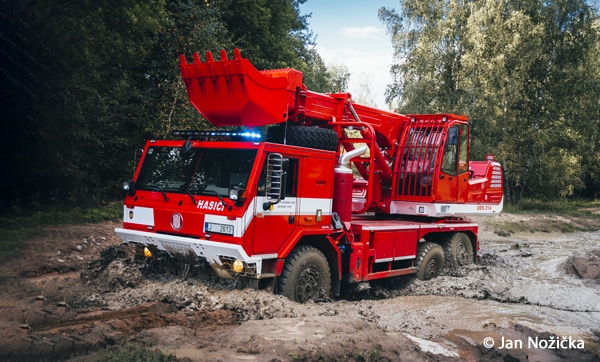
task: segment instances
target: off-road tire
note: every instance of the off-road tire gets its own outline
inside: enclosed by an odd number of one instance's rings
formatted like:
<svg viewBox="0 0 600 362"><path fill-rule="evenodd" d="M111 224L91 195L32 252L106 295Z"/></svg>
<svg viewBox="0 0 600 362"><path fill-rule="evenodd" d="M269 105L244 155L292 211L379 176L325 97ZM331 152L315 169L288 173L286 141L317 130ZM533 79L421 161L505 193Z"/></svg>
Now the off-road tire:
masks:
<svg viewBox="0 0 600 362"><path fill-rule="evenodd" d="M474 257L473 247L470 238L464 233L454 233L451 238L444 243L444 250L446 257L446 265L450 268L459 268L473 263Z"/></svg>
<svg viewBox="0 0 600 362"><path fill-rule="evenodd" d="M267 130L266 141L269 142L283 144L291 145L323 150L336 151L338 147L338 135L334 130L316 127L294 126L286 126L277 126L271 127Z"/></svg>
<svg viewBox="0 0 600 362"><path fill-rule="evenodd" d="M281 275L278 279L277 292L293 301L301 303L326 300L330 297L331 291L331 274L329 265L323 253L314 247L308 246L300 246L294 250L286 260Z"/></svg>
<svg viewBox="0 0 600 362"><path fill-rule="evenodd" d="M419 246L417 258L417 270L416 277L420 280L429 280L437 277L444 267L445 261L444 251L441 245L431 242L425 242Z"/></svg>

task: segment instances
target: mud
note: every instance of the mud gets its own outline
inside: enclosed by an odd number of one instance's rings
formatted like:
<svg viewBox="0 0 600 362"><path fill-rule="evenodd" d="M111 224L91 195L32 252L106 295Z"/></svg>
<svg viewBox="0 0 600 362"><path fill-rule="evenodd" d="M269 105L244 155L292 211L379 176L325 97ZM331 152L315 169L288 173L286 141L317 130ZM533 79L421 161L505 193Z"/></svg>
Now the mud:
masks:
<svg viewBox="0 0 600 362"><path fill-rule="evenodd" d="M167 272L164 265L151 265L135 258L134 249L120 244L113 232L114 223L48 228L43 236L27 242L22 256L0 267L0 356L2 360L24 361L86 360L103 350L133 344L159 350L179 360L224 361L250 360L259 361L327 360L384 361L600 361L600 281L597 268L600 257L600 232L560 234L536 233L500 236L487 226L488 219L481 218L481 249L478 263L459 270L449 270L434 280L422 282L408 276L348 288L340 299L322 303L300 305L268 291L250 288L241 281L227 281L213 277L207 269L181 269L177 276Z"/></svg>

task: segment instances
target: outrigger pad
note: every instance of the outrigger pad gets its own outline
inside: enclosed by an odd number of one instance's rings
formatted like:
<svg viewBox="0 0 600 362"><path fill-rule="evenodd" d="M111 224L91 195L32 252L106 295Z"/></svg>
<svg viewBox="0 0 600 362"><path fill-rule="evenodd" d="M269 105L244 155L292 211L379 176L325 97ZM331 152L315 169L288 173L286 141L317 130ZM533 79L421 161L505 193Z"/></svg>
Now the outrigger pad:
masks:
<svg viewBox="0 0 600 362"><path fill-rule="evenodd" d="M225 51L221 50L221 61L215 61L211 52L206 52L206 61L202 62L198 54L194 53L194 63L188 63L184 54L180 55L180 71L185 82L189 98L193 106L212 124L216 126L244 126L251 127L262 126L280 123L287 121L289 114L294 108L295 96L298 89L306 89L302 82L302 72L290 68L275 70L258 71L247 58L242 58L240 51L236 48L234 52L234 59L229 60Z"/></svg>

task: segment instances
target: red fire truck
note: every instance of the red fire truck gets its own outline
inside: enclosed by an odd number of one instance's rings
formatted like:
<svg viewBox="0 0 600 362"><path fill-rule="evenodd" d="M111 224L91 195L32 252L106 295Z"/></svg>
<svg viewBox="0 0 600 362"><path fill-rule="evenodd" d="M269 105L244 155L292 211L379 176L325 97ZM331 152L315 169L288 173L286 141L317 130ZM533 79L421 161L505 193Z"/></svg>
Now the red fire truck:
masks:
<svg viewBox="0 0 600 362"><path fill-rule="evenodd" d="M204 62L196 53L191 64L182 54L180 68L192 105L219 130L178 132L173 140L148 140L132 180L124 182L124 224L115 230L124 242L137 244L147 257L163 256L180 261L202 261L209 264L217 275L228 278L247 278L272 286L274 291L299 303L338 295L343 285L414 273L418 278L426 280L435 277L444 266L457 267L473 262L479 249L478 228L467 216L499 213L503 206L503 169L490 155L486 161L469 160L470 132L467 118L456 114L398 114L353 103L350 93L325 94L309 91L302 82L302 73L293 69L258 71L236 48L231 60L223 50L218 61L209 51Z"/></svg>

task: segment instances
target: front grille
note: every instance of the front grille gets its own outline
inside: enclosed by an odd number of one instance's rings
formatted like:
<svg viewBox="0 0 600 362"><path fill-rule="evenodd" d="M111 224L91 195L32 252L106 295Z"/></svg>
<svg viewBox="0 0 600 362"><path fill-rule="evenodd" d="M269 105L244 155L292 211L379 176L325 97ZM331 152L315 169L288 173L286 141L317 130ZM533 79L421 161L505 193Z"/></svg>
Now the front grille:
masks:
<svg viewBox="0 0 600 362"><path fill-rule="evenodd" d="M233 272L233 264L236 258L228 256L224 256L220 255L219 258L225 269L226 269L235 276L236 275L245 277L249 277L256 278L257 276L257 268L256 263L250 263L242 262L244 266L243 272L237 273Z"/></svg>

